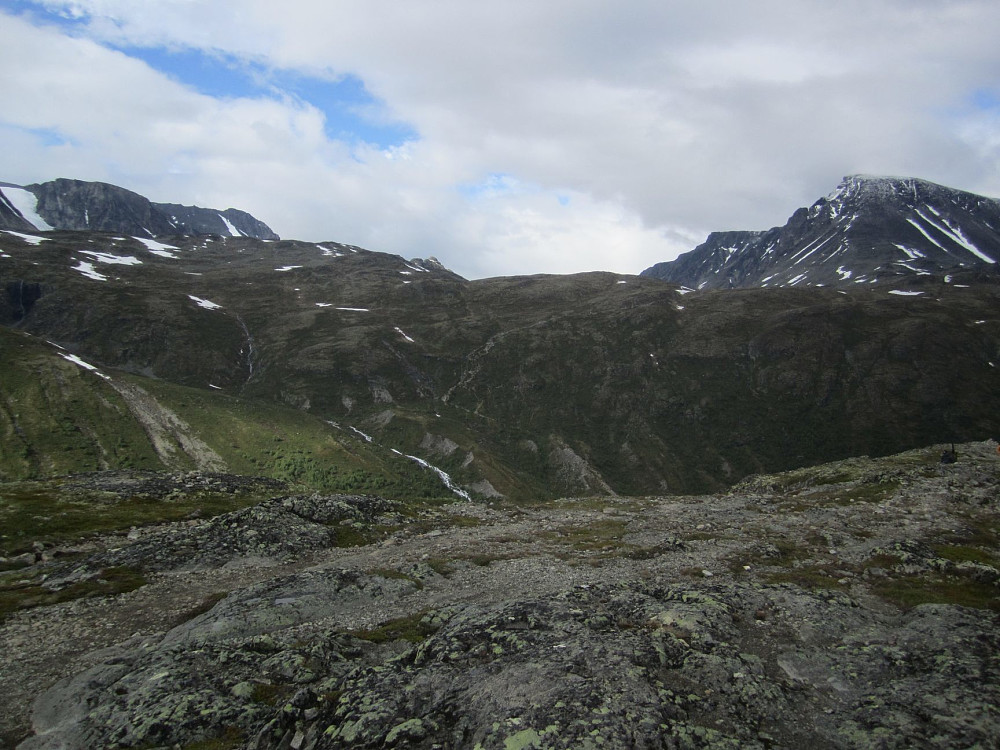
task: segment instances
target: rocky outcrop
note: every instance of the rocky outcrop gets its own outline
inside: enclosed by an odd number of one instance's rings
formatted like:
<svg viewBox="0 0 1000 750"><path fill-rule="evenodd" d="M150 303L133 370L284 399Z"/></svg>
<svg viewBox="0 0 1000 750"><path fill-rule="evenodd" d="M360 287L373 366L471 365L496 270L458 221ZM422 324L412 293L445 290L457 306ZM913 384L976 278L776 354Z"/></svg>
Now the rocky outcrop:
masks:
<svg viewBox="0 0 1000 750"><path fill-rule="evenodd" d="M109 184L60 178L49 182L29 185L25 188L35 194L38 200L36 212L51 226L58 229L89 230L127 234L149 237L173 234L175 230L169 219L153 207L149 200L137 193Z"/></svg>
<svg viewBox="0 0 1000 750"><path fill-rule="evenodd" d="M109 553L146 571L150 582L132 593L22 611L1 627L10 649L0 655L0 688L35 684L27 666L94 636L80 624L93 620L97 632L127 634L74 663L34 700L32 732L20 749L183 746L204 742L256 750L332 748L754 748L987 747L1000 732L995 706L1000 699L1000 545L995 535L1000 468L995 442L956 446L956 463L940 464L941 445L884 459L858 458L784 474L752 477L726 495L572 500L529 508L458 504L427 509L410 524L378 498L288 496L192 526L173 526L88 558L84 566L106 565ZM310 532L340 520L394 529L381 543L334 549ZM155 617L189 589L218 591L171 623ZM271 564L239 565L251 537L271 533ZM198 549L172 559L199 560L200 570L161 564L194 539Z"/></svg>
<svg viewBox="0 0 1000 750"><path fill-rule="evenodd" d="M146 571L203 570L226 565L287 563L335 546L358 525L370 524L379 516L392 510L394 505L379 497L339 495L295 495L276 498L254 506L215 517L208 522L180 529L171 528L162 532L142 535L134 544L94 556L61 576L49 577L46 587L53 588L100 575L101 571L109 567L128 566Z"/></svg>
<svg viewBox="0 0 1000 750"><path fill-rule="evenodd" d="M243 236L266 240L279 240L279 236L265 224L246 212L231 208L221 211L214 209L155 202L154 207L169 217L174 226L176 234L196 235Z"/></svg>
<svg viewBox="0 0 1000 750"><path fill-rule="evenodd" d="M37 226L2 193L5 183L0 183L0 228L21 231L33 231L50 229L73 230L88 230L146 237L213 234L225 236L240 236L270 240L280 239L268 226L248 213L231 208L221 211L213 209L162 203L152 203L142 195L111 184L60 178L49 182L9 187L32 194L36 201L34 212L49 226Z"/></svg>

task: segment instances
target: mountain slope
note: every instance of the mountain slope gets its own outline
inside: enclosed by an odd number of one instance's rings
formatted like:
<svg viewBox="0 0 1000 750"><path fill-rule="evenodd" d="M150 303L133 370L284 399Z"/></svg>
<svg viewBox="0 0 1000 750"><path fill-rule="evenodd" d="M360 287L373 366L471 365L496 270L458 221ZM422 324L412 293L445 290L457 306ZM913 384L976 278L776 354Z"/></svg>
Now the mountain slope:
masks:
<svg viewBox="0 0 1000 750"><path fill-rule="evenodd" d="M31 231L56 229L97 231L149 237L214 234L226 236L248 236L261 239L278 240L278 236L265 224L246 213L232 208L225 211L172 204L155 204L137 193L109 184L60 178L52 181L22 187L0 182L0 229Z"/></svg>
<svg viewBox="0 0 1000 750"><path fill-rule="evenodd" d="M226 471L274 478L329 491L387 492L399 498L452 496L436 475L405 458L371 445L356 434L289 407L248 399L237 399L209 390L194 389L94 366L59 347L28 334L0 327L0 482L111 469L190 471Z"/></svg>
<svg viewBox="0 0 1000 750"><path fill-rule="evenodd" d="M698 289L793 286L823 286L847 289L866 284L896 285L901 290L918 287L923 277L943 277L983 270L995 273L1000 254L1000 201L913 178L874 177L857 175L846 177L832 194L794 213L785 225L762 232L738 231L712 233L703 244L673 261L654 265L641 274Z"/></svg>
<svg viewBox="0 0 1000 750"><path fill-rule="evenodd" d="M660 280L601 273L467 281L435 264L332 243L264 242L246 238L178 238L173 244L68 231L27 235L0 231L0 322L54 342L88 362L198 389L207 398L242 398L291 406L338 425L341 432L437 465L468 491L523 499L548 495L689 491L722 487L748 474L861 454L884 454L922 444L989 437L997 432L1000 409L1000 287L986 280L962 287L928 277L923 295L899 296L862 285L848 293L819 289L765 289L685 294Z"/></svg>

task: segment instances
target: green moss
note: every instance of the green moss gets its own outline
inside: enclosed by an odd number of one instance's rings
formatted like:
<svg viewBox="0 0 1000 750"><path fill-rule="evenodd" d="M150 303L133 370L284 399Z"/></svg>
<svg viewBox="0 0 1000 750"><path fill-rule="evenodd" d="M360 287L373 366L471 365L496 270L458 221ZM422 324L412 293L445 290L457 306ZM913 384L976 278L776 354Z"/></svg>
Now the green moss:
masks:
<svg viewBox="0 0 1000 750"><path fill-rule="evenodd" d="M1000 563L996 555L977 546L959 545L937 545L932 548L938 557L955 562L972 562L997 567Z"/></svg>
<svg viewBox="0 0 1000 750"><path fill-rule="evenodd" d="M544 532L543 537L560 545L568 547L577 552L584 552L613 553L619 550L628 525L628 521L617 519L602 519L581 525L568 525L552 531Z"/></svg>
<svg viewBox="0 0 1000 750"><path fill-rule="evenodd" d="M183 746L183 750L232 750L240 746L245 742L246 737L242 729L234 727L227 727L218 737L200 740Z"/></svg>
<svg viewBox="0 0 1000 750"><path fill-rule="evenodd" d="M872 588L877 595L905 610L924 604L949 604L1000 612L1000 598L994 585L980 582L964 577L928 574L891 578L874 584Z"/></svg>
<svg viewBox="0 0 1000 750"><path fill-rule="evenodd" d="M430 568L440 575L446 577L455 572L454 562L454 558L442 558L437 557L433 558L430 558L424 561Z"/></svg>
<svg viewBox="0 0 1000 750"><path fill-rule="evenodd" d="M253 689L251 696L251 700L255 703L276 706L282 705L288 697L293 693L293 686L268 683L255 683Z"/></svg>
<svg viewBox="0 0 1000 750"><path fill-rule="evenodd" d="M412 576L397 570L389 568L377 568L366 571L369 575L376 575L384 578L398 580L405 580L415 584L418 590L424 589L423 583L418 579Z"/></svg>
<svg viewBox="0 0 1000 750"><path fill-rule="evenodd" d="M268 497L269 493L234 494L204 491L193 491L169 498L161 499L139 496L118 501L117 496L107 493L66 489L64 480L52 480L43 482L20 482L0 485L0 553L6 556L29 550L34 542L53 543L73 543L97 534L128 529L132 527L196 517L210 517L259 503Z"/></svg>
<svg viewBox="0 0 1000 750"><path fill-rule="evenodd" d="M873 503L879 503L891 498L902 484L897 480L879 482L863 482L855 484L841 485L833 488L816 491L805 491L788 499L780 504L781 509L797 512L801 512L817 507L833 507L850 505L858 502Z"/></svg>
<svg viewBox="0 0 1000 750"><path fill-rule="evenodd" d="M348 631L350 635L365 640L376 643L383 643L398 640L402 640L414 643L419 643L437 631L439 626L432 624L425 610L412 615L392 620L372 629Z"/></svg>
<svg viewBox="0 0 1000 750"><path fill-rule="evenodd" d="M218 592L214 592L205 597L196 605L188 610L184 611L171 621L168 627L172 628L184 623L211 610L219 602L227 596L227 592L222 591Z"/></svg>
<svg viewBox="0 0 1000 750"><path fill-rule="evenodd" d="M139 571L128 567L114 567L102 570L99 577L75 583L55 591L47 589L36 582L15 580L9 575L0 580L0 623L18 610L60 603L85 598L118 594L134 590L146 584L146 580Z"/></svg>
<svg viewBox="0 0 1000 750"><path fill-rule="evenodd" d="M770 571L763 574L763 580L770 583L791 583L806 589L828 589L841 590L846 589L845 585L838 582L839 580L829 566L819 565L805 565L800 567L779 571Z"/></svg>

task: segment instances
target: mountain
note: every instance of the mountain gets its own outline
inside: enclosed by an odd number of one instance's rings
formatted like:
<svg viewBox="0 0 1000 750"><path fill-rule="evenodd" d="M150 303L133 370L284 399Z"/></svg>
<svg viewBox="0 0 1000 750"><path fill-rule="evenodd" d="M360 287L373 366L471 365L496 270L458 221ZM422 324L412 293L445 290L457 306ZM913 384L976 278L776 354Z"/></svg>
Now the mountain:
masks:
<svg viewBox="0 0 1000 750"><path fill-rule="evenodd" d="M217 234L225 236L245 236L276 241L280 238L266 225L245 212L230 208L224 211L172 204L153 203L137 193L109 184L60 178L49 182L24 186L0 182L0 228L18 231L42 231L55 229L87 230L148 237Z"/></svg>
<svg viewBox="0 0 1000 750"><path fill-rule="evenodd" d="M466 280L430 260L412 260L336 243L266 242L244 237L177 237L168 242L87 232L30 233L0 230L0 324L9 328L0 357L0 477L11 479L131 465L158 468L198 466L195 438L211 448L227 468L282 477L312 475L338 490L351 470L365 471L369 488L381 467L423 461L446 473L460 493L520 500L609 493L632 495L720 489L747 475L862 454L881 455L921 445L991 437L1000 428L1000 286L992 276L960 285L926 276L921 294L901 296L877 285L857 285L848 290L779 288L689 292L656 279L601 273ZM118 445L110 425L156 413L174 449ZM288 439L244 414L281 407L316 419L328 435ZM327 440L340 445L339 474L323 475ZM135 424L132 434L158 435L148 419ZM100 393L90 398L68 391L89 382ZM364 467L348 456L362 448L374 455ZM69 381L65 369L98 367L107 380L86 369ZM13 342L34 342L22 361ZM189 427L174 430L170 412Z"/></svg>
<svg viewBox="0 0 1000 750"><path fill-rule="evenodd" d="M857 175L845 177L836 190L807 208L799 208L783 226L764 231L739 231L713 232L702 245L672 261L656 264L641 274L698 289L810 286L821 286L844 289L877 284L904 291L920 288L924 280L933 277L947 282L979 272L996 273L1000 252L1000 201L917 179Z"/></svg>

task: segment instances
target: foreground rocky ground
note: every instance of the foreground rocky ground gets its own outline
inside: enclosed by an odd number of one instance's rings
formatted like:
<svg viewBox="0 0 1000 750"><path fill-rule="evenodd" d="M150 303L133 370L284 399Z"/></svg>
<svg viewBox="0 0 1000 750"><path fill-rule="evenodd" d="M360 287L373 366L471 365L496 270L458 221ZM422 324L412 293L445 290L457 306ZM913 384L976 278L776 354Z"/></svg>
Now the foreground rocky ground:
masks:
<svg viewBox="0 0 1000 750"><path fill-rule="evenodd" d="M959 445L955 463L941 463L943 445L877 460L861 458L743 482L727 494L692 497L570 499L537 507L458 503L412 512L376 497L285 495L214 519L181 521L100 538L69 559L41 549L36 564L4 575L4 590L91 591L127 574L135 579L123 592L13 610L0 627L0 737L21 749L109 747L252 748L797 748L996 747L1000 731L1000 468L996 442Z"/></svg>

